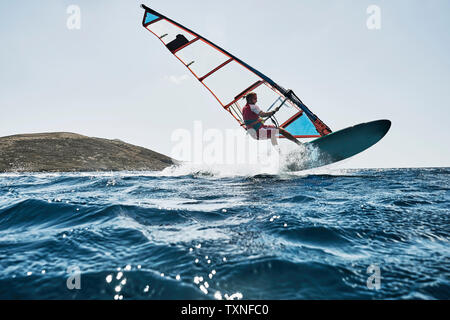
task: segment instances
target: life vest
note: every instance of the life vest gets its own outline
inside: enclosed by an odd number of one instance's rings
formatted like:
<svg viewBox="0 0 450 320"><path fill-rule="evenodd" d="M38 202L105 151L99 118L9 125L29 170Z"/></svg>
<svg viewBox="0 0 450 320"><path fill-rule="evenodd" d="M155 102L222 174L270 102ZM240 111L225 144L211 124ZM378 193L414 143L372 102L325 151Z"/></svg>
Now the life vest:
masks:
<svg viewBox="0 0 450 320"><path fill-rule="evenodd" d="M247 103L242 110L243 120L244 118L244 124L246 125L247 129L253 129L256 131L260 129L264 122L263 121L259 116L259 115L252 111L250 105Z"/></svg>

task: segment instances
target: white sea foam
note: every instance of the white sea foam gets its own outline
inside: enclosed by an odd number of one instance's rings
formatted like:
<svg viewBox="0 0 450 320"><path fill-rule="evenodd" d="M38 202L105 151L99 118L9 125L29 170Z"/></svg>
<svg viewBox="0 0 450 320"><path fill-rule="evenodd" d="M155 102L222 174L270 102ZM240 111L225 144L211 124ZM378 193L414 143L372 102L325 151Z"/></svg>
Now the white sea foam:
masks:
<svg viewBox="0 0 450 320"><path fill-rule="evenodd" d="M340 175L345 175L350 174L348 170L344 169L338 164L333 164L317 168L307 169L321 163L323 160L317 150L303 146L298 147L294 146L289 148L284 148L280 154L274 150L268 154L258 154L258 159L260 162L255 163L247 162L232 164L210 164L186 162L166 168L156 175L161 176L184 176L191 175L222 178L229 177L241 177L261 175L289 175L304 176L317 174Z"/></svg>
<svg viewBox="0 0 450 320"><path fill-rule="evenodd" d="M41 178L73 177L114 178L139 176L146 177L171 177L186 176L190 175L219 178L236 177L246 177L260 175L292 175L301 176L318 174L341 175L345 175L350 174L348 170L342 168L343 162L313 169L307 169L320 164L322 160L320 153L316 150L305 145L298 147L289 142L283 141L280 145L281 155L267 141L264 148L254 148L248 152L257 150L257 154L251 157L245 156L240 157L239 155L235 154L230 157L235 160L231 163L212 163L197 161L202 157L198 156L196 161L185 161L178 164L166 168L161 171L151 171L87 172L21 172L1 173L0 176L5 177L18 177L25 176ZM236 152L235 150L227 150L231 153Z"/></svg>

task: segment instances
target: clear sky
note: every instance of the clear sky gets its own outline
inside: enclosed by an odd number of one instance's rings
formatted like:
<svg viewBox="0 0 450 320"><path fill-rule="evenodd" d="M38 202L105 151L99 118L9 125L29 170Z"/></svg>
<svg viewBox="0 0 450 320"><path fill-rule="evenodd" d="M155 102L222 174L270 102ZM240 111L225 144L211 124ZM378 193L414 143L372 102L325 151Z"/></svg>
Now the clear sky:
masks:
<svg viewBox="0 0 450 320"><path fill-rule="evenodd" d="M216 43L270 77L284 87L293 89L312 110L334 130L377 119L390 119L393 124L390 132L379 144L345 163L346 167L397 167L450 166L450 1L381 0L302 0L254 1L242 0L212 1L208 0L180 1L151 0L145 4L181 23ZM222 109L209 93L158 40L140 25L144 11L139 6L142 1L110 0L32 1L0 1L0 136L24 133L64 131L105 138L116 138L169 155L173 146L170 137L175 128L193 129L195 120L202 120L205 128L236 128L236 121ZM369 16L366 11L369 5L377 5L381 10L381 30L368 30L366 23ZM68 30L68 5L78 5L81 10L81 30Z"/></svg>

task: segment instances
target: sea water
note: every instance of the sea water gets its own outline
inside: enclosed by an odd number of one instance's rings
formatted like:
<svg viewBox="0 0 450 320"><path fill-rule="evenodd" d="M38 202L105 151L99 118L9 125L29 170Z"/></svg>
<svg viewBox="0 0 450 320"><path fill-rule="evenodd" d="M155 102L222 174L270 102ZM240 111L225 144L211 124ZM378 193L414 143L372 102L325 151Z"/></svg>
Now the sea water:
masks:
<svg viewBox="0 0 450 320"><path fill-rule="evenodd" d="M182 166L158 172L72 173L9 173L0 175L0 299L433 299L450 299L450 168L392 169L337 169L269 174L233 172L225 174L212 170Z"/></svg>

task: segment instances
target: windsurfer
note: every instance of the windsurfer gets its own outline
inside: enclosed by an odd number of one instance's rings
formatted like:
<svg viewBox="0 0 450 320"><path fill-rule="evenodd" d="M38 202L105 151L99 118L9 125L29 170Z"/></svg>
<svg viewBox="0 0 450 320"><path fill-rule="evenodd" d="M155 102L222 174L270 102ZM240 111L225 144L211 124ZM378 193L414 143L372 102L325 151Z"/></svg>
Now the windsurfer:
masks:
<svg viewBox="0 0 450 320"><path fill-rule="evenodd" d="M244 122L250 134L254 139L260 140L271 139L272 144L275 146L277 145L277 138L278 132L289 140L299 145L303 144L296 139L296 138L283 128L278 128L272 125L265 125L264 122L263 117L271 117L279 110L280 106L269 112L264 112L256 105L257 99L257 93L251 92L245 96L247 103L244 107L242 111Z"/></svg>

